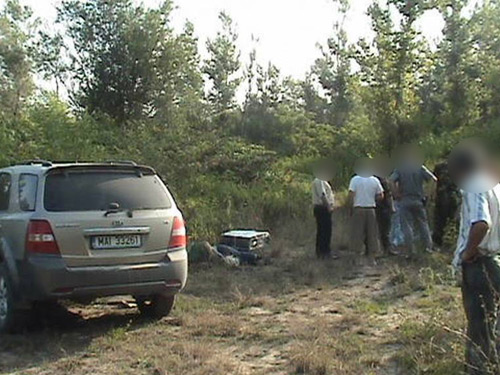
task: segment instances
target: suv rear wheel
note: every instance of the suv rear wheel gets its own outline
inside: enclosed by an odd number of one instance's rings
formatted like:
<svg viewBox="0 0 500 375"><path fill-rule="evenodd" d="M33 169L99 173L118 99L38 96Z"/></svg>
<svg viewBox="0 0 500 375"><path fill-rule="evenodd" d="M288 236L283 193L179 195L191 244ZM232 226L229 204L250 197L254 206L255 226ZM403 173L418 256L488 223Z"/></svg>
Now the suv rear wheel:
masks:
<svg viewBox="0 0 500 375"><path fill-rule="evenodd" d="M14 309L14 305L12 285L10 281L4 266L0 264L0 333L12 333L16 331L20 328L21 314L20 312Z"/></svg>
<svg viewBox="0 0 500 375"><path fill-rule="evenodd" d="M173 308L175 301L175 296L168 296L161 294L151 295L153 296L143 297L136 297L136 301L139 309L141 313L145 316L152 318L159 319L166 316L170 313Z"/></svg>

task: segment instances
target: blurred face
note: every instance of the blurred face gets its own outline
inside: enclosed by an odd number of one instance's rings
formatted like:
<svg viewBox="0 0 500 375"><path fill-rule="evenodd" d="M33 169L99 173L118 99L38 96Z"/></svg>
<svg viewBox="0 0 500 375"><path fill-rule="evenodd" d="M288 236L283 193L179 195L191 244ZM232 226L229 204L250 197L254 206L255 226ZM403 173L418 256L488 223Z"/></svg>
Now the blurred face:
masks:
<svg viewBox="0 0 500 375"><path fill-rule="evenodd" d="M360 176L363 177L369 177L373 175L374 171L374 167L373 163L370 159L366 158L363 158L358 161L355 167L355 173Z"/></svg>
<svg viewBox="0 0 500 375"><path fill-rule="evenodd" d="M482 168L475 171L468 173L464 174L460 180L457 184L461 189L467 192L472 193L482 193L486 192L490 190L498 183L498 179L488 169Z"/></svg>
<svg viewBox="0 0 500 375"><path fill-rule="evenodd" d="M332 179L333 177L333 173L331 169L331 168L328 167L323 165L321 166L317 166L314 171L314 173L315 177L320 179L324 181L328 181Z"/></svg>
<svg viewBox="0 0 500 375"><path fill-rule="evenodd" d="M421 166L423 163L423 157L419 149L415 146L409 146L405 151L403 155L403 158L406 164L414 166Z"/></svg>
<svg viewBox="0 0 500 375"><path fill-rule="evenodd" d="M470 193L483 193L492 189L499 182L498 166L498 162L479 145L477 144L464 143L456 147L450 157L450 166L449 171L451 177L458 187L464 191Z"/></svg>

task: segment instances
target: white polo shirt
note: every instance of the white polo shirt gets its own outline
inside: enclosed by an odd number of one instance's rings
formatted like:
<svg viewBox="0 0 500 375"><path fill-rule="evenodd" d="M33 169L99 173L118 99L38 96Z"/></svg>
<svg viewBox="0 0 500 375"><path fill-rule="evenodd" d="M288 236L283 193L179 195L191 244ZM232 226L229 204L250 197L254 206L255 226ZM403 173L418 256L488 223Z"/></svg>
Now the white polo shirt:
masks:
<svg viewBox="0 0 500 375"><path fill-rule="evenodd" d="M476 193L462 192L462 201L460 215L460 225L459 234L453 265L457 268L461 263L461 254L465 251L469 238L470 230L473 224L483 221L488 224L489 229L485 237L479 246L481 255L490 256L500 253L500 184L497 184L494 188L487 192L483 193Z"/></svg>
<svg viewBox="0 0 500 375"><path fill-rule="evenodd" d="M349 191L354 192L354 207L371 208L376 208L376 196L384 192L384 190L380 182L376 177L372 176L368 177L355 176L350 180Z"/></svg>

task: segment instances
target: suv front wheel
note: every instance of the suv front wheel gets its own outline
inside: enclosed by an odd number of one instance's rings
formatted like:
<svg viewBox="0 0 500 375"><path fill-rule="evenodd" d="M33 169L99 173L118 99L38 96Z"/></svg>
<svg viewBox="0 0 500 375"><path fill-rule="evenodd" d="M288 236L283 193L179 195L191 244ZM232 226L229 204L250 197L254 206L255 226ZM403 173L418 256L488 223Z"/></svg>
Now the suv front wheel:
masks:
<svg viewBox="0 0 500 375"><path fill-rule="evenodd" d="M161 294L157 294L152 296L142 297L136 297L136 300L138 308L143 315L152 318L159 319L166 316L170 313L173 308L175 301L175 296L168 296Z"/></svg>

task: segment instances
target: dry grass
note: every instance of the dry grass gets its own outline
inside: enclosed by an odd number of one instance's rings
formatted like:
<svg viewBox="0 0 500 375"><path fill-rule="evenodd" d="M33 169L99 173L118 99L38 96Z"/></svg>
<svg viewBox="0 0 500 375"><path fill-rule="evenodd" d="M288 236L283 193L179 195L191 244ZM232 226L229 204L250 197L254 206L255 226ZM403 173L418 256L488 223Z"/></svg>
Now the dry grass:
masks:
<svg viewBox="0 0 500 375"><path fill-rule="evenodd" d="M19 336L2 337L0 343L0 374L97 374L172 375L263 374L360 375L459 374L462 368L463 339L460 335L464 322L458 291L448 273L445 256L436 256L419 260L419 265L396 259L382 261L376 268L357 269L353 266L355 255L343 252L343 261L319 262L314 257L312 225L300 222L274 234L272 251L262 266L231 269L219 264L199 265L192 269L187 289L180 297L172 316L157 322L145 321L139 318L136 311L115 306L95 306L83 308L81 313L85 320L80 322L71 315L55 319L69 322L64 326L48 321L45 328ZM347 231L340 225L343 213L337 213L338 222L336 229L340 249Z"/></svg>

